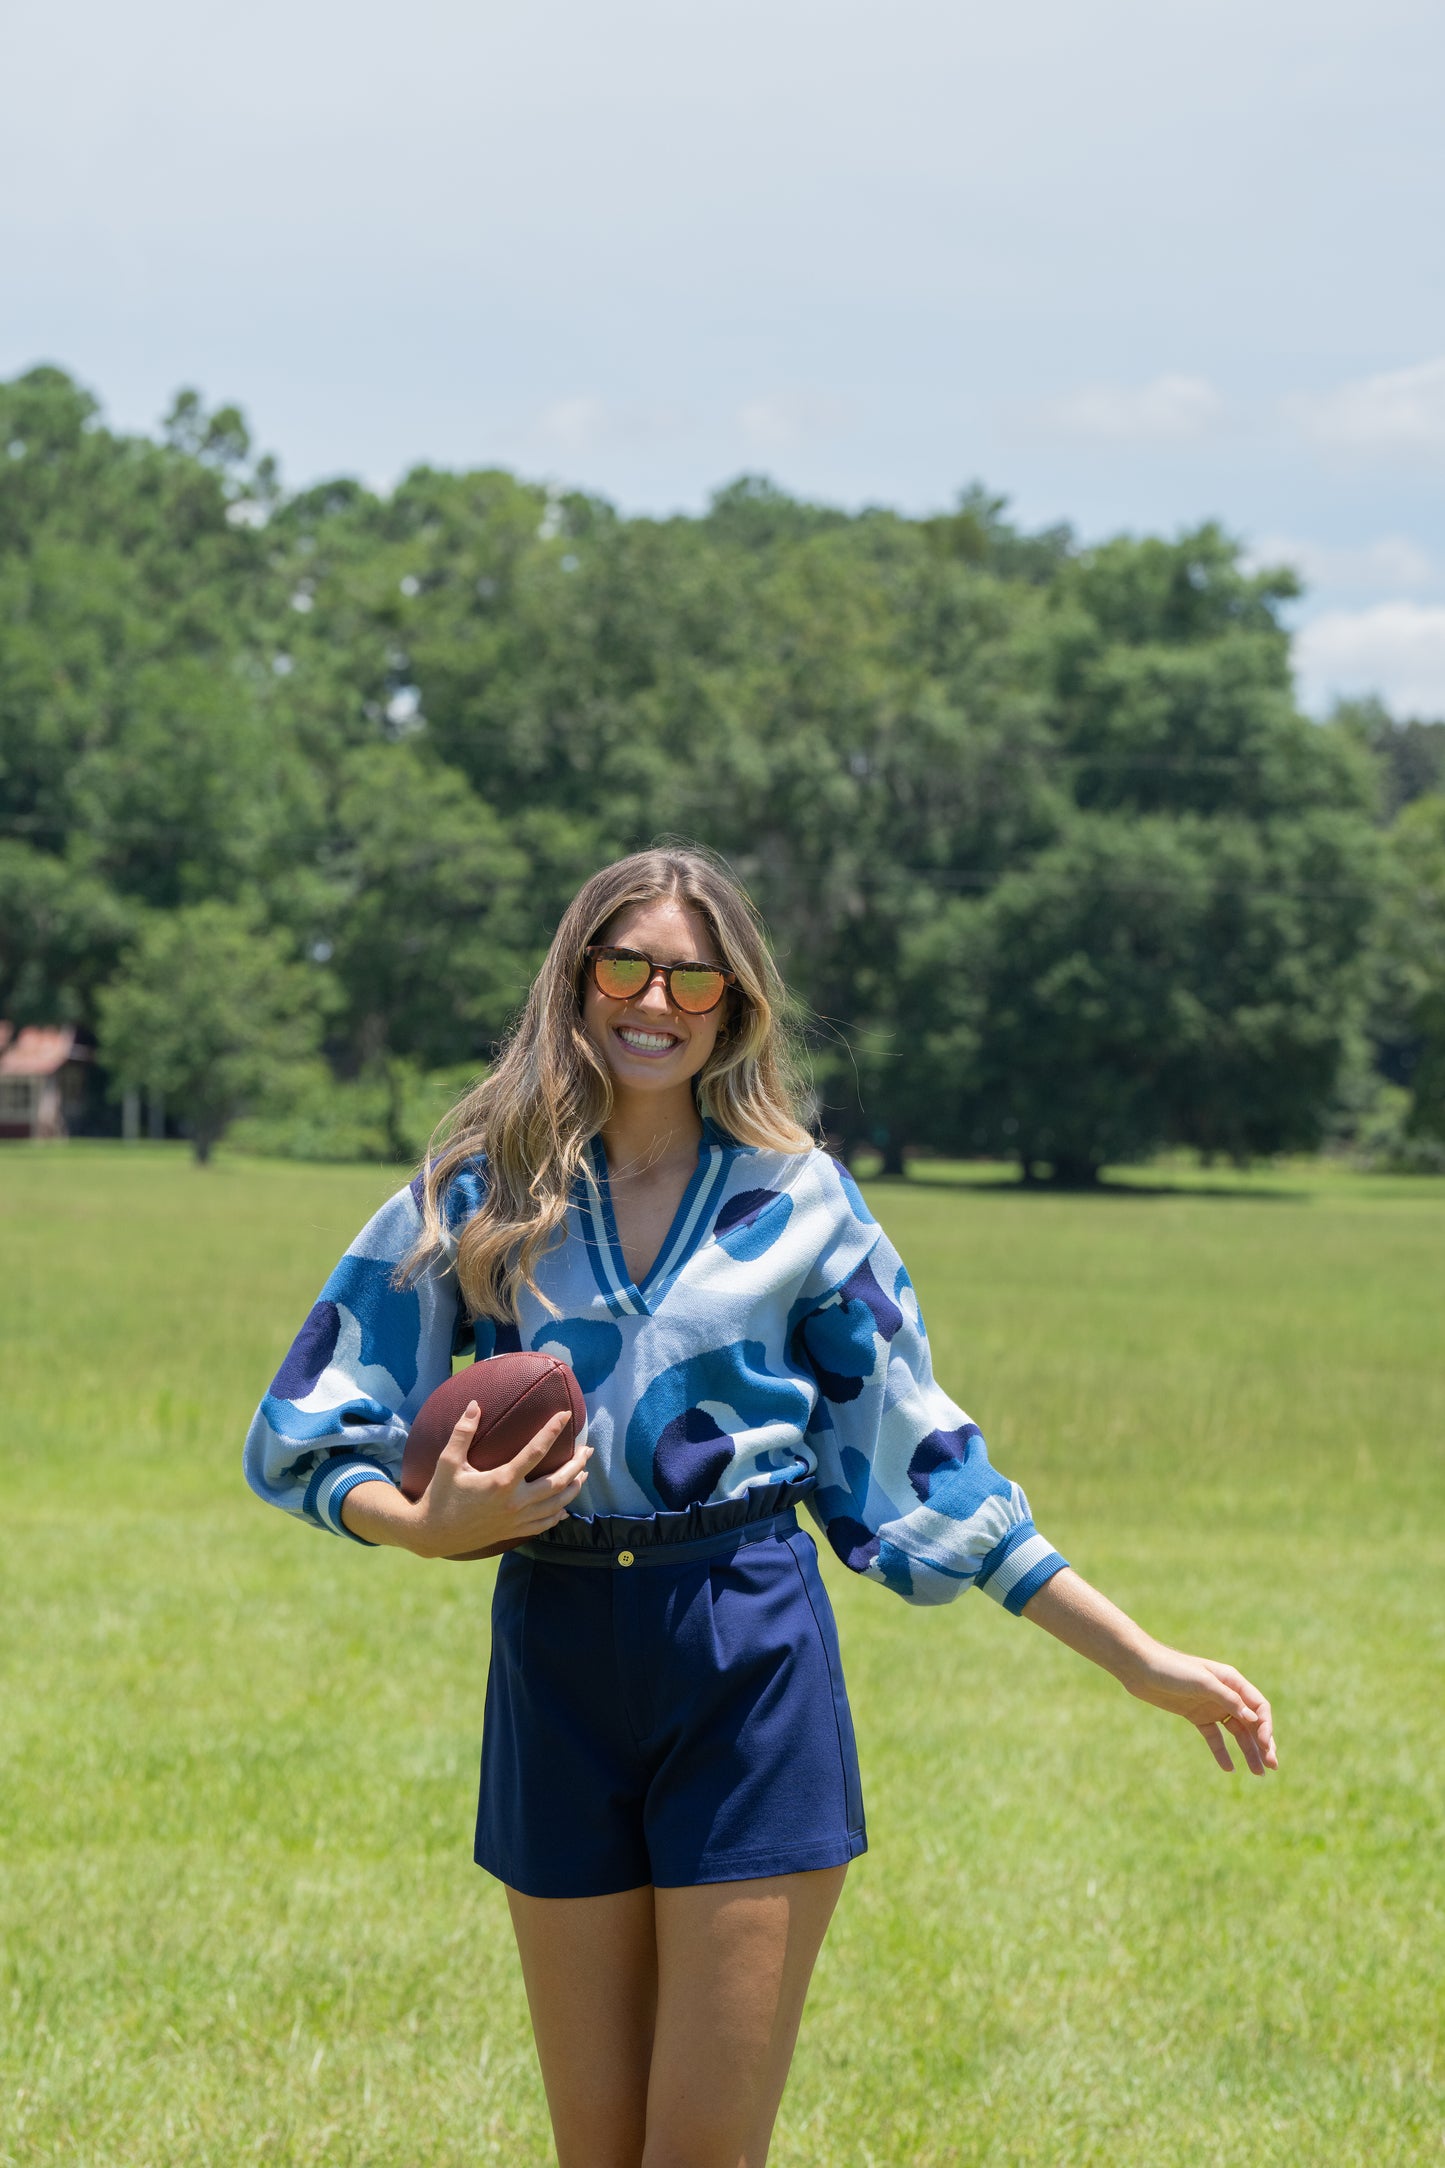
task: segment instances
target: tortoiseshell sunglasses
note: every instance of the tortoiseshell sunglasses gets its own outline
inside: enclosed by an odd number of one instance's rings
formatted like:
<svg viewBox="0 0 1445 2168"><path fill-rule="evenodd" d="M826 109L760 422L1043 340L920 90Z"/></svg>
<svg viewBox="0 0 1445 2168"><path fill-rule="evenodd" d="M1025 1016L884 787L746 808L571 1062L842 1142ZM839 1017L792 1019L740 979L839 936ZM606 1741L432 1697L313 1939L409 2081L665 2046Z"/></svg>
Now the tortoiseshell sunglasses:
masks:
<svg viewBox="0 0 1445 2168"><path fill-rule="evenodd" d="M708 1014L720 1004L728 988L737 985L736 974L702 962L682 962L665 966L641 953L630 949L593 944L583 951L595 988L607 998L620 1001L637 998L649 987L654 977L661 973L669 1002L682 1013L697 1016Z"/></svg>

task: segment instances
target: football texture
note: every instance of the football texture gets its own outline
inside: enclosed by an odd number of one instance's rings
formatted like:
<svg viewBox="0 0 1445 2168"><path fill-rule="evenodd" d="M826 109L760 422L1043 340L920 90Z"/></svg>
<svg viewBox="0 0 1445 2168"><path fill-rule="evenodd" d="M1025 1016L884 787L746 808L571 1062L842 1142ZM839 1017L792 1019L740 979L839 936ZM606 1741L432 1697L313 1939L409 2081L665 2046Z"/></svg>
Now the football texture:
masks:
<svg viewBox="0 0 1445 2168"><path fill-rule="evenodd" d="M467 1457L471 1466L490 1470L511 1461L551 1417L565 1410L571 1418L529 1481L553 1472L569 1460L577 1443L586 1437L587 1417L580 1385L570 1366L549 1354L507 1351L487 1358L455 1373L428 1396L415 1417L405 1445L400 1481L401 1492L413 1502L424 1494L451 1433L471 1400L477 1401L481 1417ZM484 1558L516 1546L508 1542L453 1556L463 1559Z"/></svg>

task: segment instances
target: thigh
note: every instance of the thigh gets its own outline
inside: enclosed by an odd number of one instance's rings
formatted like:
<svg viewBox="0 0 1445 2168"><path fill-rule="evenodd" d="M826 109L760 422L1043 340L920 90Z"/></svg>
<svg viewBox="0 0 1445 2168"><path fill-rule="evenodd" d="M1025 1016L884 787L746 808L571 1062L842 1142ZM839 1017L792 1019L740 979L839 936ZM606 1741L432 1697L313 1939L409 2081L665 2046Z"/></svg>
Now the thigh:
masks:
<svg viewBox="0 0 1445 2168"><path fill-rule="evenodd" d="M643 1887L608 1896L554 1899L529 1897L509 1887L508 1896L560 2168L637 2168L642 2159L657 1991L657 1959L652 1888Z"/></svg>
<svg viewBox="0 0 1445 2168"><path fill-rule="evenodd" d="M789 2068L812 1971L847 1870L842 1866L763 1878L656 1890L657 2006L647 2105L646 2168L762 2168Z"/></svg>

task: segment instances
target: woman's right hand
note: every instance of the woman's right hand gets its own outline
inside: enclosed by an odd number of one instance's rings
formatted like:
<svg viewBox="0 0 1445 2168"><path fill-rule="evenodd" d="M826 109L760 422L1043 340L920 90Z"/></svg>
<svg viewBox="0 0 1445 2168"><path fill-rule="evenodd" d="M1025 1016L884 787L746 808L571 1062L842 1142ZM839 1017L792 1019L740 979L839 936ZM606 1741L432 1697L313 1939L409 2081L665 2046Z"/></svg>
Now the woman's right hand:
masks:
<svg viewBox="0 0 1445 2168"><path fill-rule="evenodd" d="M566 1463L548 1475L528 1480L549 1452L570 1418L565 1410L552 1417L510 1461L492 1469L474 1469L467 1459L480 1419L479 1405L473 1400L455 1426L424 1494L411 1506L408 1547L422 1557L451 1557L505 1543L529 1540L558 1524L582 1488L593 1451L589 1444L578 1445Z"/></svg>
<svg viewBox="0 0 1445 2168"><path fill-rule="evenodd" d="M349 1531L366 1542L403 1548L427 1558L454 1557L532 1538L559 1523L583 1486L593 1450L582 1443L560 1469L529 1483L528 1476L544 1460L568 1419L565 1411L550 1419L510 1462L489 1471L471 1468L467 1456L481 1416L477 1403L471 1401L444 1448L425 1493L413 1502L378 1469L376 1479L358 1482L341 1501L340 1517Z"/></svg>

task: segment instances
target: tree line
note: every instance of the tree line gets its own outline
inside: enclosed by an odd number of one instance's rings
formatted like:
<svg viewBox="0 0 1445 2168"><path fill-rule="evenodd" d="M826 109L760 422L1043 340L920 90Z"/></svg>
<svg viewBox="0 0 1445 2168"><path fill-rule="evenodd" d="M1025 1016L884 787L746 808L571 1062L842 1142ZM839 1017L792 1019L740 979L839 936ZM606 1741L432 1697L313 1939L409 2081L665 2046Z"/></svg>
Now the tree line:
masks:
<svg viewBox="0 0 1445 2168"><path fill-rule="evenodd" d="M819 507L748 476L719 491L701 517L625 517L601 498L483 472L413 471L388 495L346 478L288 494L236 411L181 393L158 437L116 433L67 374L43 367L0 386L0 1016L91 1027L111 1085L162 1092L203 1153L230 1124L275 1149L409 1157L448 1091L503 1035L568 896L597 864L665 835L721 850L757 897L804 1017L821 1123L842 1150L1002 1155L1031 1178L1087 1183L1106 1165L1179 1144L1238 1160L1372 1133L1423 1165L1445 1146L1445 724L1397 721L1368 701L1312 723L1295 706L1283 607L1298 590L1288 570L1253 571L1220 527L1082 546L1066 527L1026 533L978 486L936 518Z"/></svg>

